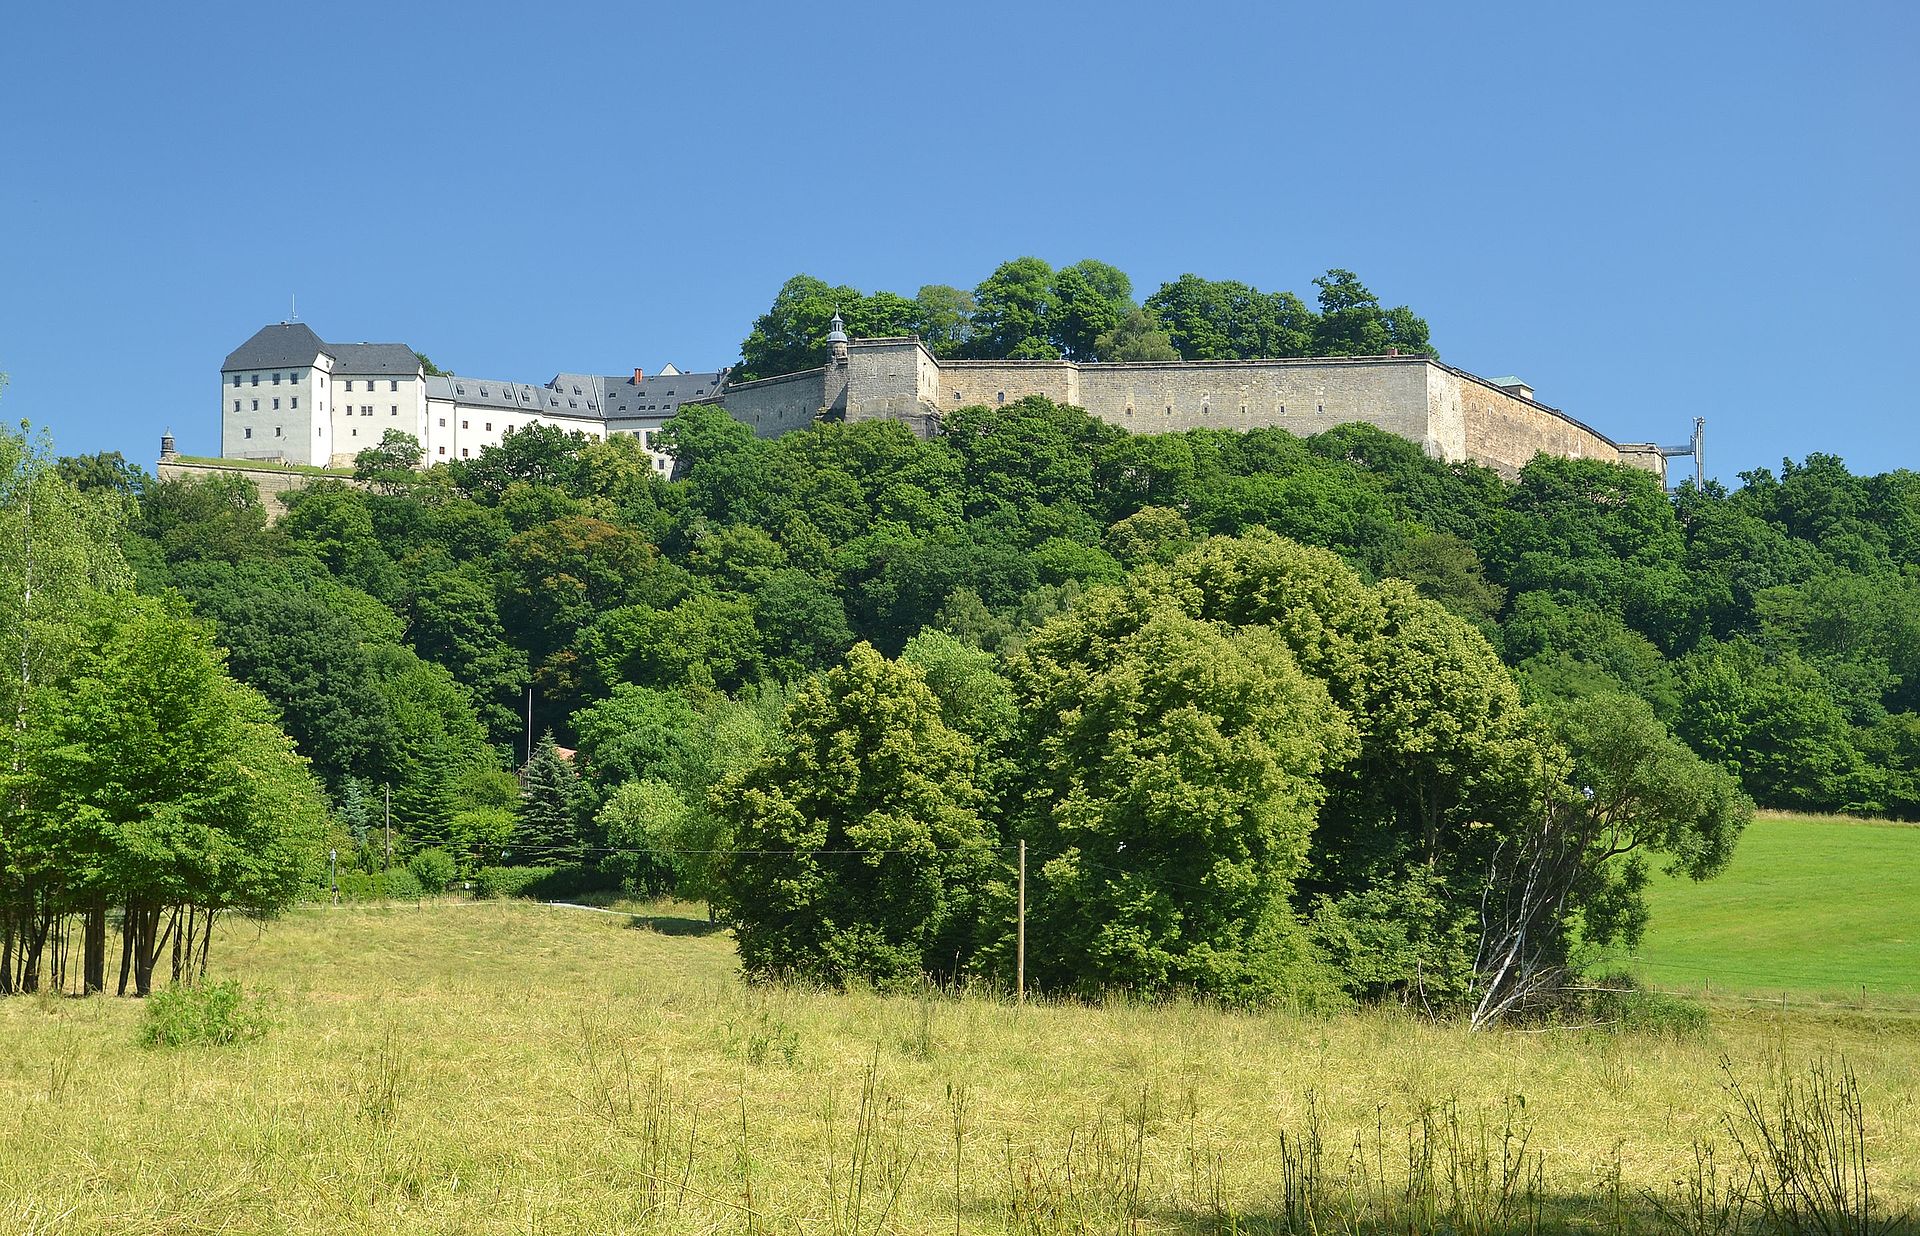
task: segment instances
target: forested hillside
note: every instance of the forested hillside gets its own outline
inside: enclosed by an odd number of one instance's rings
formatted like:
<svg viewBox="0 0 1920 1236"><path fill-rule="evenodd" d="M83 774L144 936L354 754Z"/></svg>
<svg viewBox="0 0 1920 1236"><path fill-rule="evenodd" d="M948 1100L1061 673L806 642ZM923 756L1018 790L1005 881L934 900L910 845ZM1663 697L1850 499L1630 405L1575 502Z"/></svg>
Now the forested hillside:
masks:
<svg viewBox="0 0 1920 1236"><path fill-rule="evenodd" d="M361 489L327 482L297 493L273 525L244 481L148 482L97 459L64 464L75 484L122 495L126 553L145 592L177 592L214 625L235 674L267 697L331 793L344 850L378 861L381 787L390 787L400 856L445 849L461 873L504 863L581 862L638 885L710 896L738 928L750 970L878 977L1007 971L1008 846L1024 838L1036 849L1037 976L1055 989L1189 986L1237 999L1381 994L1418 984L1428 999L1498 1005L1487 956L1502 927L1482 899L1558 879L1551 905L1509 904L1514 947L1544 969L1578 964L1571 948L1638 938L1648 860L1703 878L1726 862L1744 815L1733 781L1764 805L1917 814L1920 486L1909 472L1861 478L1824 455L1745 477L1742 489L1664 493L1647 472L1542 456L1514 484L1357 424L1304 440L1276 430L1135 436L1033 398L949 415L941 438L920 442L897 423L830 424L765 442L715 408L686 408L661 435L679 461L677 480L660 479L631 440L588 442L536 427L477 458L413 473L370 451ZM534 726L576 757L540 745L519 787L529 693ZM861 850L851 867L812 850ZM766 889L812 890L774 905Z"/></svg>

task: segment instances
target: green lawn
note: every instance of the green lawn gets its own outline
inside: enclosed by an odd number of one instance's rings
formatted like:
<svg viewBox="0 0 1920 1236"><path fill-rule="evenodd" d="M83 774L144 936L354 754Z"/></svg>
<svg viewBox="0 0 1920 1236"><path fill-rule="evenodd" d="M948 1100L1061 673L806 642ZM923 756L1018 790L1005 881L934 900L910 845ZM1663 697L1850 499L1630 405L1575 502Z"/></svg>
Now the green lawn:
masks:
<svg viewBox="0 0 1920 1236"><path fill-rule="evenodd" d="M1920 995L1920 827L1859 821L1767 816L1755 820L1741 840L1728 871L1701 885L1658 875L1650 892L1652 924L1634 965L1641 978L1656 987L1756 995L1862 999Z"/></svg>

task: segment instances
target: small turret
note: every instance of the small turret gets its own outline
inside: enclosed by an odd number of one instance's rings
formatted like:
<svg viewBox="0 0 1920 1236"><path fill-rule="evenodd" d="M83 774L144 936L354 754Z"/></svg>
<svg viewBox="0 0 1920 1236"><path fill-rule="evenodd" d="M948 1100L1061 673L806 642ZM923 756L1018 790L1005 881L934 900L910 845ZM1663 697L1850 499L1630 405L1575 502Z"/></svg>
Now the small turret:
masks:
<svg viewBox="0 0 1920 1236"><path fill-rule="evenodd" d="M845 362L848 357L848 337L844 330L844 323L836 308L836 311L830 322L830 330L825 340L830 345L832 358L836 362Z"/></svg>
<svg viewBox="0 0 1920 1236"><path fill-rule="evenodd" d="M178 454L174 435L168 430L162 434L159 458L163 461L174 459Z"/></svg>

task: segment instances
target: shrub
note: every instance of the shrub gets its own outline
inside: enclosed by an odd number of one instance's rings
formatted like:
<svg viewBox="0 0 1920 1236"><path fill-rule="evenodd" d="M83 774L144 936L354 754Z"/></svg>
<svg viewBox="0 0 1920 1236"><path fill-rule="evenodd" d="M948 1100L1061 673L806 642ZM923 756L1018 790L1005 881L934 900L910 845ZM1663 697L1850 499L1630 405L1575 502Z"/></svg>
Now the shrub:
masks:
<svg viewBox="0 0 1920 1236"><path fill-rule="evenodd" d="M485 867L477 873L473 886L474 895L479 898L516 897L540 900L556 900L611 887L612 878L590 866L580 865L559 866Z"/></svg>
<svg viewBox="0 0 1920 1236"><path fill-rule="evenodd" d="M418 900L424 895L421 883L409 869L401 868L392 871L371 873L353 872L341 872L339 876L340 895L343 901Z"/></svg>
<svg viewBox="0 0 1920 1236"><path fill-rule="evenodd" d="M262 1038L271 1023L256 999L248 999L237 980L225 980L195 985L177 986L156 991L147 1001L139 1040L146 1047L175 1047L195 1043L223 1046Z"/></svg>
<svg viewBox="0 0 1920 1236"><path fill-rule="evenodd" d="M427 895L444 893L456 875L455 859L446 851L437 847L424 850L412 856L406 865L408 870Z"/></svg>

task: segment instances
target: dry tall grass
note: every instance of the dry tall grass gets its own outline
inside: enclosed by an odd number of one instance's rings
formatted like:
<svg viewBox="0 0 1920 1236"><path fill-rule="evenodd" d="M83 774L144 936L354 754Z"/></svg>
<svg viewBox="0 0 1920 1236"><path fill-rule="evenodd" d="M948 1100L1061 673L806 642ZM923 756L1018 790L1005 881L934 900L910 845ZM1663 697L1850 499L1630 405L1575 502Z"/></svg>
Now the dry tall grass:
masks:
<svg viewBox="0 0 1920 1236"><path fill-rule="evenodd" d="M135 1045L142 1009L132 1001L39 999L0 1004L0 1229L38 1233L339 1232L917 1232L1285 1229L1289 1218L1325 1231L1405 1193L1408 1176L1426 1172L1428 1218L1399 1216L1396 1230L1659 1229L1649 1199L1696 1175L1696 1142L1713 1141L1727 1169L1725 1059L1742 1085L1763 1092L1781 1066L1843 1056L1858 1076L1876 1189L1889 1208L1920 1207L1920 1022L1727 1010L1696 1034L1469 1033L1385 1011L1326 1018L1177 1006L1012 1006L986 998L910 998L747 988L735 976L731 941L670 908L636 928L625 918L528 905L440 903L419 908L312 910L264 928L234 923L216 943L213 970L267 993L276 1028L241 1046L151 1050Z"/></svg>

